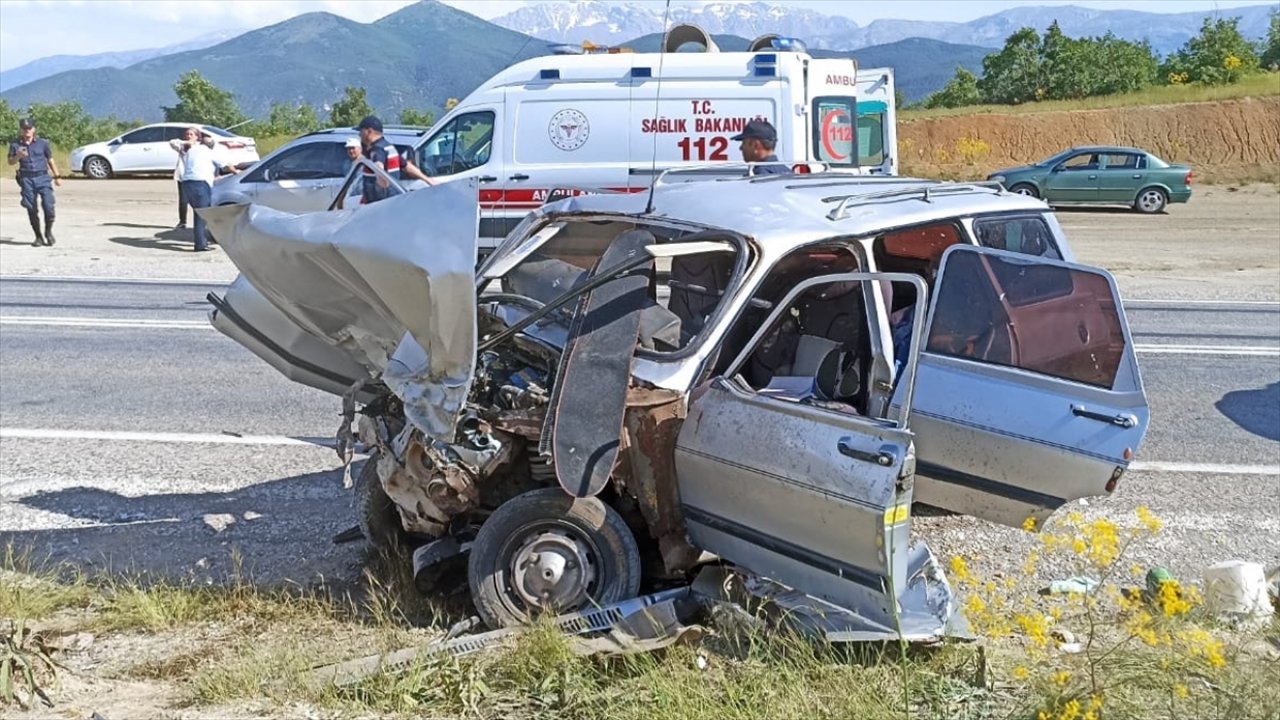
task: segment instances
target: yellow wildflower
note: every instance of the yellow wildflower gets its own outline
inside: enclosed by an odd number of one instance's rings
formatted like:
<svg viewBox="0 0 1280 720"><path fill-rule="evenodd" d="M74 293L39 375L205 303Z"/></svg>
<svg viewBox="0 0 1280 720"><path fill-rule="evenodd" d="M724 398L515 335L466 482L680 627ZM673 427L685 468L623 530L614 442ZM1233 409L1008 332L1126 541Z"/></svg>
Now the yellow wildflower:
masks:
<svg viewBox="0 0 1280 720"><path fill-rule="evenodd" d="M1018 680L1026 680L1030 675L1029 669L1023 666L1019 666L1013 669L1013 677Z"/></svg>
<svg viewBox="0 0 1280 720"><path fill-rule="evenodd" d="M1153 535L1160 531L1164 523L1158 518L1154 516L1146 506L1138 506L1136 509L1136 514L1139 520L1146 529Z"/></svg>
<svg viewBox="0 0 1280 720"><path fill-rule="evenodd" d="M1224 68L1230 71L1238 70L1243 64L1241 59L1234 55L1229 55L1224 60Z"/></svg>
<svg viewBox="0 0 1280 720"><path fill-rule="evenodd" d="M1035 517L1027 517L1022 524L1022 529L1028 532L1033 532L1036 530L1037 524Z"/></svg>
<svg viewBox="0 0 1280 720"><path fill-rule="evenodd" d="M954 556L950 558L949 564L952 577L958 582L965 582L971 577L966 562L963 557L958 556Z"/></svg>
<svg viewBox="0 0 1280 720"><path fill-rule="evenodd" d="M1048 633L1048 624L1042 616L1031 614L1020 614L1014 619L1021 631L1038 647L1042 648L1048 645L1049 640Z"/></svg>
<svg viewBox="0 0 1280 720"><path fill-rule="evenodd" d="M1064 686L1071 680L1071 674L1067 671L1059 671L1053 675L1053 682L1059 686Z"/></svg>
<svg viewBox="0 0 1280 720"><path fill-rule="evenodd" d="M1161 583L1157 600L1164 616L1171 617L1188 613L1191 609L1191 604L1183 598L1179 584L1175 581L1166 581Z"/></svg>
<svg viewBox="0 0 1280 720"><path fill-rule="evenodd" d="M1083 538L1075 538L1072 542L1072 551L1077 555L1083 555L1089 547Z"/></svg>
<svg viewBox="0 0 1280 720"><path fill-rule="evenodd" d="M1173 686L1173 692L1176 697L1180 699L1187 699L1190 694L1189 688L1185 684L1178 683Z"/></svg>

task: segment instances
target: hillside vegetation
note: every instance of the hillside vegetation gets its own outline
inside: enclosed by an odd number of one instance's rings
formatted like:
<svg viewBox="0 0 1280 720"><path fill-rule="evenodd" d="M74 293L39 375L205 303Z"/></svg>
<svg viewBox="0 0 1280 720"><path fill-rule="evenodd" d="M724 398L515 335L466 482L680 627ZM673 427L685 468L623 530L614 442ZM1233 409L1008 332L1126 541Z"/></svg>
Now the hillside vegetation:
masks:
<svg viewBox="0 0 1280 720"><path fill-rule="evenodd" d="M984 106L902 113L898 134L902 174L959 179L981 179L994 170L1034 162L1074 145L1111 144L1142 147L1169 162L1190 164L1198 182L1233 183L1257 181L1280 182L1280 73L1268 73L1231 86L1170 86L1124 95L1013 106Z"/></svg>

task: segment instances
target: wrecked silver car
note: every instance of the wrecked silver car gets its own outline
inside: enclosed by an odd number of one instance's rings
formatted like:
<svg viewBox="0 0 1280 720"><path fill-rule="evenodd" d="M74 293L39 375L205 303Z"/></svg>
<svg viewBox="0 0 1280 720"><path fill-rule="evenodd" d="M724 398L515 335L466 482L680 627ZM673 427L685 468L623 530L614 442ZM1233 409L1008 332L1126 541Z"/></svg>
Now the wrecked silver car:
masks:
<svg viewBox="0 0 1280 720"><path fill-rule="evenodd" d="M604 605L687 580L700 564L719 561L852 614L863 626L899 632L913 612L941 624L955 611L943 574L927 546L910 538L911 508L916 502L1013 526L1042 521L1069 500L1112 493L1144 438L1149 414L1130 334L1114 281L1105 271L1075 264L1054 215L1037 200L980 185L816 174L657 184L647 194L580 196L556 202L530 215L476 271L476 189L448 184L350 210L294 216L254 205L206 209L210 229L242 273L223 297L213 297L212 324L295 380L341 395L356 428L340 430L340 450L349 451L355 434L371 456L356 483L359 524L372 542L410 541L424 576L439 562L465 553L471 597L490 627L517 625L536 613Z"/></svg>

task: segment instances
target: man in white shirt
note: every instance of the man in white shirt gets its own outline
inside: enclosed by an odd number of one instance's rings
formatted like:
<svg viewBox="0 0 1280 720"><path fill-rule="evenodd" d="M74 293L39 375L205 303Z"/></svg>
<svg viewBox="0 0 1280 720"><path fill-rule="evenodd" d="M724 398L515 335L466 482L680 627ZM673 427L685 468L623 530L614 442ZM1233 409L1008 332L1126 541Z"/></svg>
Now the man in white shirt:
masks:
<svg viewBox="0 0 1280 720"><path fill-rule="evenodd" d="M178 195L178 212L179 222L174 229L182 229L186 228L187 213L188 204L185 197L182 192L181 183L181 176L183 168L183 162L182 155L179 153L173 175ZM212 137L207 135L202 135L202 142L210 147L214 147L214 141ZM171 147L174 146L175 141L171 141Z"/></svg>
<svg viewBox="0 0 1280 720"><path fill-rule="evenodd" d="M204 221L196 210L210 206L212 184L220 170L234 174L238 172L234 167L223 163L213 147L201 142L201 130L194 126L187 129L184 140L171 140L171 145L179 154L177 173L183 197L194 211L194 248L197 253L210 250Z"/></svg>

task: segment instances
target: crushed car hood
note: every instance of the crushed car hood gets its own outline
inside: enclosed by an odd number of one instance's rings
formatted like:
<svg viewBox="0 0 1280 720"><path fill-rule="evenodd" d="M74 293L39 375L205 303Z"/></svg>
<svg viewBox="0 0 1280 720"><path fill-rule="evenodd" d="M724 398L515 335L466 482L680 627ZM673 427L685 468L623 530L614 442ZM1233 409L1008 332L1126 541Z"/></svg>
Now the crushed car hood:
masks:
<svg viewBox="0 0 1280 720"><path fill-rule="evenodd" d="M448 437L466 400L474 368L476 345L475 263L478 214L475 189L464 183L449 183L353 209L295 215L256 205L238 205L198 210L208 223L211 233L249 283L302 330L342 349L404 401L406 417L430 436Z"/></svg>

